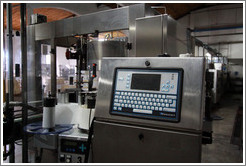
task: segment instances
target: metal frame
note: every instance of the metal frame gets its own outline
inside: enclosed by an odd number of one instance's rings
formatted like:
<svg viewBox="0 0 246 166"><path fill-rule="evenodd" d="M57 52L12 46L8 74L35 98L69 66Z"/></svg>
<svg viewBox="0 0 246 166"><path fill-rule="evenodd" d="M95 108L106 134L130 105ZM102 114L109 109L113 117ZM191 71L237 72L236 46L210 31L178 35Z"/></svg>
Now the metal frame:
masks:
<svg viewBox="0 0 246 166"><path fill-rule="evenodd" d="M14 99L14 91L13 74L13 43L12 36L13 38L12 31L12 4L8 2L6 10L7 16L7 38L8 54L9 57L8 62L9 60L8 69L8 89L9 97L9 101L13 101Z"/></svg>
<svg viewBox="0 0 246 166"><path fill-rule="evenodd" d="M28 119L27 100L27 47L26 28L26 4L21 4L20 10L21 18L21 43L22 61L22 105L23 103L22 110L22 126L26 126L28 123ZM23 145L22 148L22 162L24 163L28 162L28 137L27 133L23 131L23 136L22 141Z"/></svg>
<svg viewBox="0 0 246 166"><path fill-rule="evenodd" d="M8 96L7 102L14 101L14 90L13 73L13 51L12 28L12 4L10 3L8 3L6 8L7 18L7 40L8 58L8 93L7 98ZM11 144L10 142L9 148L11 152L9 157L9 161L10 163L14 163L15 161L15 145L13 141ZM8 110L8 107L7 108Z"/></svg>
<svg viewBox="0 0 246 166"><path fill-rule="evenodd" d="M135 19L138 18L152 15L157 14L155 10L151 9L151 7L145 4L138 4L129 6L115 9L113 9L80 16L47 23L32 25L27 26L27 32L28 58L29 60L28 65L28 69L36 69L28 72L28 92L29 90L28 98L32 98L34 100L40 100L40 94L42 94L41 80L39 80L39 73L37 73L37 70L41 70L41 65L40 67L39 60L40 56L37 55L40 48L38 48L40 44L47 41L51 44L53 49L55 49L57 45L56 39L62 37L66 37L86 34L95 33L96 30L100 32L104 32L122 30L129 30L129 35L128 42L132 44L132 49L128 51L128 56L135 56L136 52L136 41L135 32L136 30ZM56 94L56 84L55 59L55 50L53 50L52 55L51 67L52 69L51 85L52 87L51 93L54 97Z"/></svg>

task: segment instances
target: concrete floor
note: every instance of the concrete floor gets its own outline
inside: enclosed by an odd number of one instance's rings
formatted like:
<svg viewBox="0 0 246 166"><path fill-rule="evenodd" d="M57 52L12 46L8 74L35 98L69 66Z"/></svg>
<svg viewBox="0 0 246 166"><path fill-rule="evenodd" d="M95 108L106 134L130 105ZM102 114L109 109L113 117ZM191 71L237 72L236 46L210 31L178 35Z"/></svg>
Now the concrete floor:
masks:
<svg viewBox="0 0 246 166"><path fill-rule="evenodd" d="M243 98L241 94L237 95L233 95L227 94L222 97L222 98L219 104L219 106L212 111L212 116L215 115L219 116L225 119L221 120L214 120L212 124L213 126L213 142L212 144L204 145L202 147L202 162L205 163L242 163L243 161L243 151L241 146L241 148L237 145L230 144L233 127L235 118L238 108L238 107L242 102Z"/></svg>
<svg viewBox="0 0 246 166"><path fill-rule="evenodd" d="M213 110L212 115L216 115L221 117L225 119L221 120L214 120L213 123L213 142L212 144L204 145L202 147L202 163L242 163L243 161L243 149L236 145L230 144L231 137L233 129L234 122L238 107L241 103L243 99L242 95L228 95L228 94L223 96L218 107L217 108ZM16 163L21 163L22 161L21 157L22 155L21 150L21 146L16 146ZM29 156L29 160L30 162L34 162L34 153L30 152ZM7 159L4 163L8 163Z"/></svg>

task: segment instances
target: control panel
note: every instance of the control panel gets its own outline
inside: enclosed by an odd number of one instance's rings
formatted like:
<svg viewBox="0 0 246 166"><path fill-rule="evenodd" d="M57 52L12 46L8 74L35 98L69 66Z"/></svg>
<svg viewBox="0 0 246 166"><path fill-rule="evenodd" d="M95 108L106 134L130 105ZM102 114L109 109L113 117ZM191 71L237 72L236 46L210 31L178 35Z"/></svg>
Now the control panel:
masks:
<svg viewBox="0 0 246 166"><path fill-rule="evenodd" d="M180 112L182 92L182 87L183 69L148 69L120 68L116 68L115 72L112 98L110 114L114 114L121 115L144 118L159 120L178 122L180 119Z"/></svg>
<svg viewBox="0 0 246 166"><path fill-rule="evenodd" d="M63 133L59 135L59 143L58 158L58 162L63 163L83 163L85 159L85 155L88 149L87 148L87 142L88 134L82 133L81 133L79 129L73 129L73 131Z"/></svg>

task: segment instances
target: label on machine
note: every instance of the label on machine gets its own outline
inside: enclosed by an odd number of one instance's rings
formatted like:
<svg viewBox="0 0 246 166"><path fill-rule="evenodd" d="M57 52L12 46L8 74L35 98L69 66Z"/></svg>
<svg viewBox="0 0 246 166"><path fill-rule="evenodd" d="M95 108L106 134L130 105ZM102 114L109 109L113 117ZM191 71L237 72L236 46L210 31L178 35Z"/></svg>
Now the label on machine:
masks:
<svg viewBox="0 0 246 166"><path fill-rule="evenodd" d="M180 114L182 90L183 69L162 69L122 68L116 68L115 72L111 108L110 113L113 114L128 116L158 120L178 122L180 121Z"/></svg>

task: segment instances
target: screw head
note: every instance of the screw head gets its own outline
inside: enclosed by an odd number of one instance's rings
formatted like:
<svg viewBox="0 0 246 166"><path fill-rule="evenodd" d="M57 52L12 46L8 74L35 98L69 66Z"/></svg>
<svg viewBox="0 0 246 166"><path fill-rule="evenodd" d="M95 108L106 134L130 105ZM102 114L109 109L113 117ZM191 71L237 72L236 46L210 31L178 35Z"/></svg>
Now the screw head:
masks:
<svg viewBox="0 0 246 166"><path fill-rule="evenodd" d="M146 66L150 66L150 62L148 61L146 61L145 64Z"/></svg>

